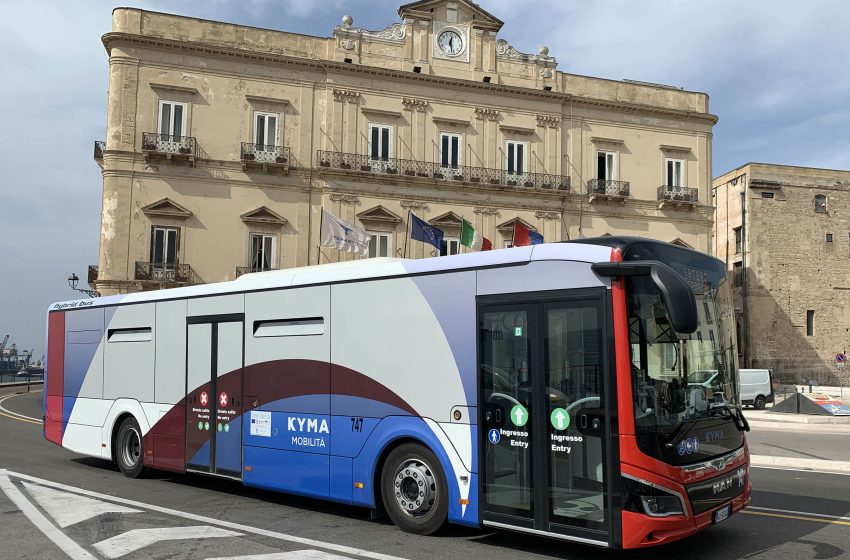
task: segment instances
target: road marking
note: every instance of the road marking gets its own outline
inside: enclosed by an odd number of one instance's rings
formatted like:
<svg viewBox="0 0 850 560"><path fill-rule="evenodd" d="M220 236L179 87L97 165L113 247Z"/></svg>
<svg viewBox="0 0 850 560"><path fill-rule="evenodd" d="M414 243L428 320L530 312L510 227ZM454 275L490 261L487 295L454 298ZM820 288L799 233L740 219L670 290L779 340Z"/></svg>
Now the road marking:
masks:
<svg viewBox="0 0 850 560"><path fill-rule="evenodd" d="M751 469L758 469L777 470L791 472L797 472L809 474L826 474L833 475L850 476L850 472L842 472L835 470L808 468L793 468L776 466L756 465L751 465Z"/></svg>
<svg viewBox="0 0 850 560"><path fill-rule="evenodd" d="M42 420L38 418L34 418L11 411L2 406L2 403L9 399L19 395L17 394L11 394L0 398L0 416L2 416L16 420L41 425L43 424Z"/></svg>
<svg viewBox="0 0 850 560"><path fill-rule="evenodd" d="M67 555L73 560L96 560L96 557L85 550L56 527L14 486L8 476L7 471L0 469L0 487L6 495L39 530Z"/></svg>
<svg viewBox="0 0 850 560"><path fill-rule="evenodd" d="M763 516L768 517L796 520L838 525L850 526L850 521L841 521L812 517L800 516L774 513L744 510L742 513L749 515Z"/></svg>
<svg viewBox="0 0 850 560"><path fill-rule="evenodd" d="M56 521L60 528L64 528L82 521L107 513L142 513L142 510L130 508L77 495L24 482L23 485L29 493L50 516Z"/></svg>
<svg viewBox="0 0 850 560"><path fill-rule="evenodd" d="M210 558L206 560L351 560L350 557L345 557L316 550L301 550L299 551L283 552L253 555Z"/></svg>
<svg viewBox="0 0 850 560"><path fill-rule="evenodd" d="M404 560L403 558L352 547L297 536L279 532L221 520L119 497L102 494L87 490L12 471L4 471L9 475L46 486L133 507L141 508L211 525L268 537L284 541L293 542L312 547L319 548L375 560Z"/></svg>
<svg viewBox="0 0 850 560"><path fill-rule="evenodd" d="M209 526L189 526L187 527L153 528L131 530L94 544L93 547L106 557L112 559L117 558L136 551L155 543L163 541L232 537L244 536L242 533Z"/></svg>
<svg viewBox="0 0 850 560"><path fill-rule="evenodd" d="M746 511L752 510L756 510L760 512L768 512L778 514L785 514L810 517L815 517L824 519L850 523L850 517L838 516L808 512L803 512L792 510L779 509L753 506L748 506Z"/></svg>

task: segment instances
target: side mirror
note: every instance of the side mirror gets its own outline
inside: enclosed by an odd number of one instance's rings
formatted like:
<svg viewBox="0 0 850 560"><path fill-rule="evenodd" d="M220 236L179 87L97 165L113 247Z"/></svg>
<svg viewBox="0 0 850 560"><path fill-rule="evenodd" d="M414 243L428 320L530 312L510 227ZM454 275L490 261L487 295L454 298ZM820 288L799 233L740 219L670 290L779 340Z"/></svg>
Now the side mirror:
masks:
<svg viewBox="0 0 850 560"><path fill-rule="evenodd" d="M698 325L698 318L696 298L692 289L683 278L670 267L658 261L628 261L626 262L604 262L591 264L591 268L597 275L608 277L641 276L650 276L661 293L670 318L672 327L679 333L688 334L695 332Z"/></svg>

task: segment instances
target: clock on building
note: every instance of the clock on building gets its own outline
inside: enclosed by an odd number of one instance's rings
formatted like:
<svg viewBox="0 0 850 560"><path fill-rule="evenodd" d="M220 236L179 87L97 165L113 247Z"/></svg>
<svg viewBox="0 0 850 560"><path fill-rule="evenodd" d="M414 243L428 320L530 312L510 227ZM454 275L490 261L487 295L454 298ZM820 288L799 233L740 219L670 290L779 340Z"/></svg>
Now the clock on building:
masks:
<svg viewBox="0 0 850 560"><path fill-rule="evenodd" d="M438 37L437 43L442 53L448 56L458 56L464 51L464 44L463 39L460 34L456 31L449 29L441 32Z"/></svg>

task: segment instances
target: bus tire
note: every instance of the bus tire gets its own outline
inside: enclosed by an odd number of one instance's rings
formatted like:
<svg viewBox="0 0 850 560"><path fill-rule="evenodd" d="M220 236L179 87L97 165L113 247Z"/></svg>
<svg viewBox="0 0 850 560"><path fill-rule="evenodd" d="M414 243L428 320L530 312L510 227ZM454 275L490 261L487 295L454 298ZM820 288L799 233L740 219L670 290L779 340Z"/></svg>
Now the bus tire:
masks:
<svg viewBox="0 0 850 560"><path fill-rule="evenodd" d="M114 446L115 454L115 460L121 472L126 476L132 478L136 478L140 476L144 468L143 461L144 454L142 434L137 421L132 417L128 417L121 424L117 432Z"/></svg>
<svg viewBox="0 0 850 560"><path fill-rule="evenodd" d="M396 526L406 532L421 535L430 535L442 527L446 522L448 510L448 490L446 480L439 461L435 454L419 444L405 443L394 449L388 456L383 467L381 477L381 490L382 500L387 513Z"/></svg>
<svg viewBox="0 0 850 560"><path fill-rule="evenodd" d="M753 404L754 408L758 410L762 410L765 408L766 404L766 400L764 396L760 395L759 395L754 399Z"/></svg>

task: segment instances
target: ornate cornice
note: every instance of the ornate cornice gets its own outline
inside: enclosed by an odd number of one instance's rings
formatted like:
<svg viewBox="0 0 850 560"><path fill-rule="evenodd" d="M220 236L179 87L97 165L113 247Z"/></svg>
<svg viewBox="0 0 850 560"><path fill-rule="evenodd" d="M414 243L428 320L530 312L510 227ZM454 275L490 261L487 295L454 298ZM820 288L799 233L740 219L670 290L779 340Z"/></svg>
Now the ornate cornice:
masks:
<svg viewBox="0 0 850 560"><path fill-rule="evenodd" d="M333 88L332 92L335 100L340 101L346 101L355 103L359 102L360 94L359 92L351 90L338 88Z"/></svg>
<svg viewBox="0 0 850 560"><path fill-rule="evenodd" d="M412 98L402 97L402 104L404 108L409 110L424 111L428 108L428 101L423 99L416 98Z"/></svg>
<svg viewBox="0 0 850 560"><path fill-rule="evenodd" d="M474 111L476 118L480 119L484 119L494 121L498 120L499 116L499 111L496 109L484 107L475 107Z"/></svg>
<svg viewBox="0 0 850 560"><path fill-rule="evenodd" d="M499 215L500 210L498 208L486 207L474 207L472 211L476 214L493 215Z"/></svg>
<svg viewBox="0 0 850 560"><path fill-rule="evenodd" d="M380 31L371 31L366 29L353 27L350 25L341 24L336 26L335 33L341 36L346 36L353 35L372 40L377 40L395 42L403 42L406 37L406 30L404 24L399 23L395 23L390 26Z"/></svg>
<svg viewBox="0 0 850 560"><path fill-rule="evenodd" d="M428 208L427 202L422 201L406 200L402 200L399 205L403 208L407 208L413 210L420 210Z"/></svg>
<svg viewBox="0 0 850 560"><path fill-rule="evenodd" d="M553 115L538 114L536 117L538 126L545 127L551 127L555 128L559 126L561 122L562 118L561 116Z"/></svg>
<svg viewBox="0 0 850 560"><path fill-rule="evenodd" d="M339 202L346 204L355 204L359 203L359 197L355 195L344 194L338 193L330 193L328 197L330 201Z"/></svg>
<svg viewBox="0 0 850 560"><path fill-rule="evenodd" d="M202 53L216 56L237 58L254 62L264 62L275 65L286 64L323 71L331 70L361 75L368 75L388 78L483 91L495 95L514 95L526 98L531 97L560 102L570 102L595 107L601 107L625 113L636 113L640 112L677 118L687 118L716 125L718 116L708 113L690 110L669 108L624 101L595 98L563 92L541 90L524 87L480 82L456 78L419 74L372 66L357 65L305 57L296 53L274 53L228 47L205 43L170 39L120 32L111 32L101 36L108 55L117 44L131 44L176 51Z"/></svg>
<svg viewBox="0 0 850 560"><path fill-rule="evenodd" d="M560 214L556 212L536 211L535 213L535 217L542 219L556 220L560 219Z"/></svg>

